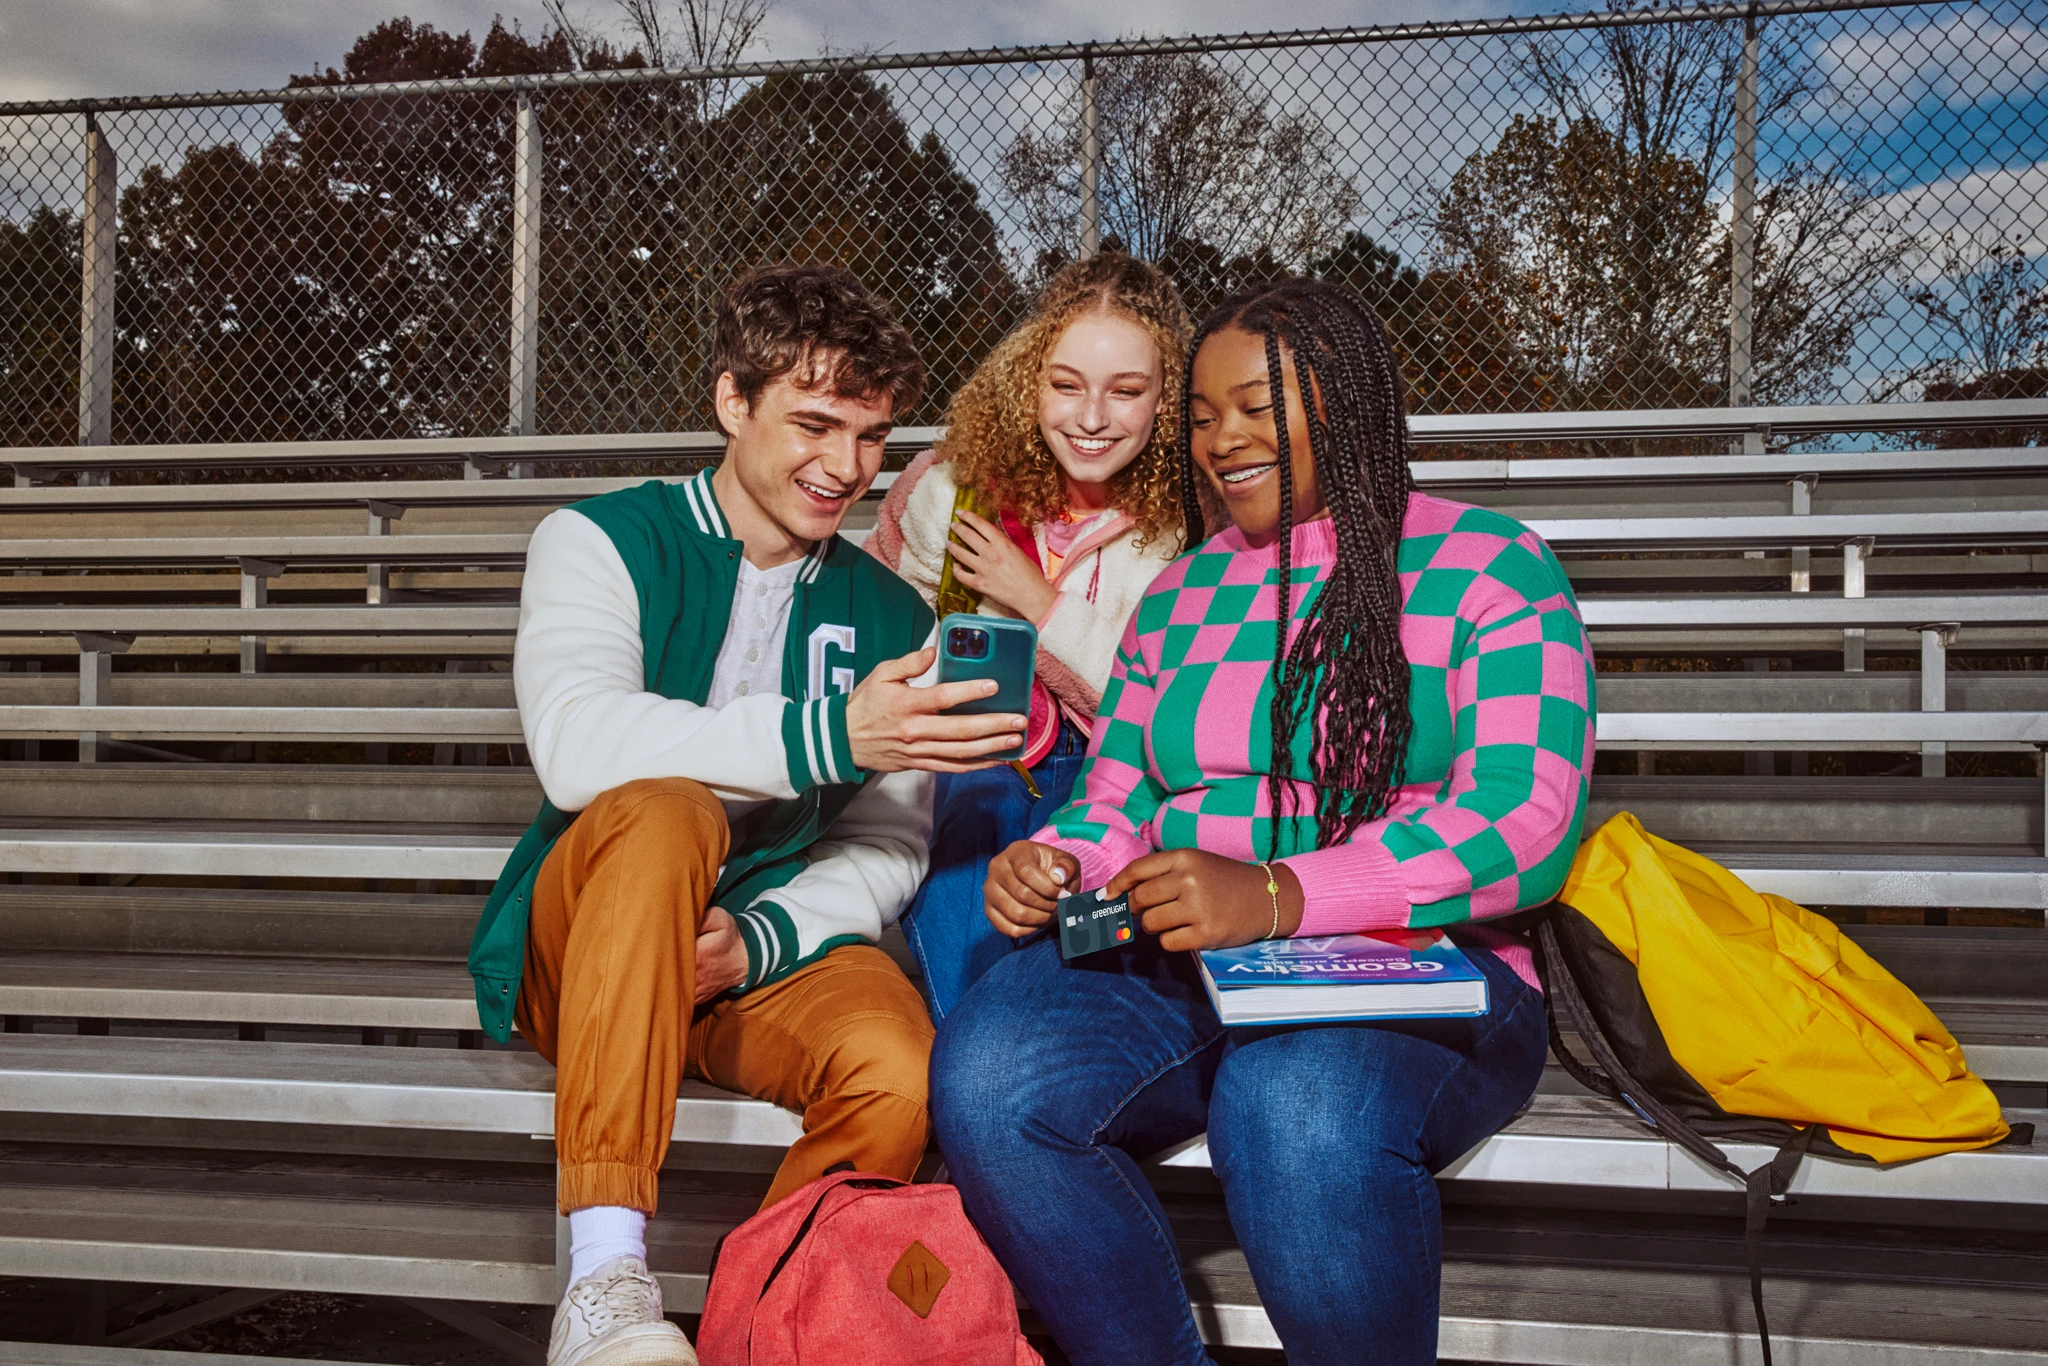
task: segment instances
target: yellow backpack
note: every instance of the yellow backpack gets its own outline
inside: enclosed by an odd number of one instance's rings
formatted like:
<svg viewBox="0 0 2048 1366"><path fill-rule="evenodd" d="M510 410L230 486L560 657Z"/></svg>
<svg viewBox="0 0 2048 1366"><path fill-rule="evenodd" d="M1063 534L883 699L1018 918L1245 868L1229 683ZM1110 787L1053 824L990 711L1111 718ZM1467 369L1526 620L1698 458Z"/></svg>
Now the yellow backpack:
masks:
<svg viewBox="0 0 2048 1366"><path fill-rule="evenodd" d="M1771 1361L1761 1293L1759 1237L1772 1202L1780 1202L1804 1152L1887 1163L2031 1139L2031 1125L2010 1131L1992 1091L1971 1072L1955 1039L1923 1002L1827 920L1775 895L1759 894L1713 861L1648 833L1624 811L1585 840L1555 904L1536 927L1537 964L1550 1005L1553 1052L1562 1066L1586 1087L1627 1104L1668 1139L1746 1186L1752 1290L1767 1365ZM1772 1162L1746 1174L1715 1144L1715 1139L1765 1143L1780 1150ZM1570 1051L1560 1031L1575 1033L1591 1064Z"/></svg>

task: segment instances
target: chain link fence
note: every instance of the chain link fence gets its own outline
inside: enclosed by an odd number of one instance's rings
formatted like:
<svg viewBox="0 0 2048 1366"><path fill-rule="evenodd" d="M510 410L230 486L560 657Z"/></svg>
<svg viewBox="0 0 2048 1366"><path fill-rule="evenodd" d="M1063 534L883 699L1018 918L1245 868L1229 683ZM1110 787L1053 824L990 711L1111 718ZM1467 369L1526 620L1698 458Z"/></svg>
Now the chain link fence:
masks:
<svg viewBox="0 0 2048 1366"><path fill-rule="evenodd" d="M1407 28L739 66L711 73L561 69L563 46L513 37L480 54L470 79L404 86L307 83L268 93L0 106L0 445L198 442L677 430L707 427L705 352L717 293L748 265L794 258L842 263L891 299L918 337L935 376L925 421L1021 312L1047 271L1096 245L1121 247L1165 265L1198 312L1243 283L1295 272L1345 280L1363 291L1390 323L1420 412L1694 406L2048 394L2048 10L2034 0L1961 5L1785 0Z"/></svg>

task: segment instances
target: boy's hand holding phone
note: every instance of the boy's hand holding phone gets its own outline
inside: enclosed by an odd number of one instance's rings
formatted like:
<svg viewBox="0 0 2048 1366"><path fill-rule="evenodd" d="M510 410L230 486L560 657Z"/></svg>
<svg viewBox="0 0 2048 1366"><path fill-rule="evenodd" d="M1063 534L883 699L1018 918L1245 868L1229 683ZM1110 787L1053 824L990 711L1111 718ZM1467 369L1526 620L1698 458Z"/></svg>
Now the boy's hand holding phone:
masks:
<svg viewBox="0 0 2048 1366"><path fill-rule="evenodd" d="M999 686L994 679L975 679L920 688L910 682L932 668L937 652L931 648L877 665L848 698L847 713L848 737L855 764L869 772L895 772L910 769L961 773L993 766L992 756L1021 746L1027 717L1018 714L944 715L952 708L994 696Z"/></svg>

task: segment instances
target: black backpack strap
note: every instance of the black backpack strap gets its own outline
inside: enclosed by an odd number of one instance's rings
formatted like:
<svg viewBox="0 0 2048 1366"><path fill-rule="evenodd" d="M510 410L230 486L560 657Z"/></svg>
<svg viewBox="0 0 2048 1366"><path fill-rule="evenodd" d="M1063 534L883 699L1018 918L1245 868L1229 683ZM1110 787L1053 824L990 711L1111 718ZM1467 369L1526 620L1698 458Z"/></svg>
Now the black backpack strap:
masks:
<svg viewBox="0 0 2048 1366"><path fill-rule="evenodd" d="M1549 1008L1553 1048L1565 1070L1590 1088L1621 1100L1666 1138L1711 1167L1742 1182L1746 1195L1745 1241L1748 1253L1752 1300L1756 1315L1764 1366L1773 1366L1762 1293L1761 1238L1771 1205L1784 1202L1789 1182L1820 1126L1808 1126L1789 1137L1771 1161L1750 1174L1743 1171L1723 1151L1665 1105L1651 1090L1637 1082L1618 1059L1572 974L1569 961L1559 945L1554 923L1546 918L1535 930L1536 959ZM1582 1068L1561 1045L1558 1017L1569 1020L1603 1075L1588 1073L1615 1090L1582 1079Z"/></svg>
<svg viewBox="0 0 2048 1366"><path fill-rule="evenodd" d="M1745 1240L1748 1259L1751 1295L1762 1349L1763 1366L1772 1366L1772 1356L1762 1288L1762 1237L1772 1206L1786 1203L1789 1185L1820 1126L1810 1125L1798 1131L1781 1146L1770 1162L1758 1167L1744 1178L1746 1203L1745 1218Z"/></svg>
<svg viewBox="0 0 2048 1366"><path fill-rule="evenodd" d="M1565 1072L1580 1085L1611 1100L1624 1101L1621 1090L1609 1076L1585 1064L1565 1044L1560 1025L1560 1016L1569 1017L1573 1030L1583 1037L1596 1028L1585 1023L1588 1012L1557 946L1555 930L1549 918L1538 921L1531 932L1534 964L1548 1007L1546 1015L1551 1052Z"/></svg>
<svg viewBox="0 0 2048 1366"><path fill-rule="evenodd" d="M1560 1015L1569 1022L1580 1037L1600 1071L1586 1074L1596 1080L1583 1081L1589 1088L1623 1102L1660 1133L1708 1165L1743 1182L1748 1177L1716 1144L1704 1137L1661 1101L1651 1089L1637 1082L1615 1054L1570 969L1569 961L1559 945L1554 924L1546 920L1536 928L1537 960L1546 966L1539 972L1550 1008L1553 1046L1561 1052L1560 1063L1577 1080L1585 1069L1574 1060L1568 1063L1557 1032Z"/></svg>

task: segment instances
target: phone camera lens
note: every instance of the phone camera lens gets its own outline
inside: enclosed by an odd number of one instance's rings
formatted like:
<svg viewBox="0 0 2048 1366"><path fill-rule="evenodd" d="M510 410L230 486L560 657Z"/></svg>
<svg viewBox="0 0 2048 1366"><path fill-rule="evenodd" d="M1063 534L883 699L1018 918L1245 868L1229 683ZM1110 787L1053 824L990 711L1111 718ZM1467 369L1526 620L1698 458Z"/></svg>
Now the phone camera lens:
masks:
<svg viewBox="0 0 2048 1366"><path fill-rule="evenodd" d="M948 635L948 651L957 658L968 659L987 658L989 646L987 632L978 629L963 627L950 628Z"/></svg>

